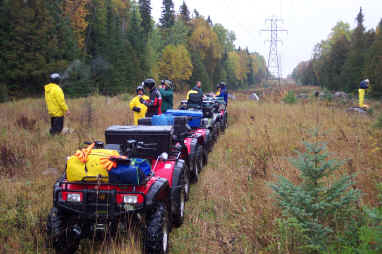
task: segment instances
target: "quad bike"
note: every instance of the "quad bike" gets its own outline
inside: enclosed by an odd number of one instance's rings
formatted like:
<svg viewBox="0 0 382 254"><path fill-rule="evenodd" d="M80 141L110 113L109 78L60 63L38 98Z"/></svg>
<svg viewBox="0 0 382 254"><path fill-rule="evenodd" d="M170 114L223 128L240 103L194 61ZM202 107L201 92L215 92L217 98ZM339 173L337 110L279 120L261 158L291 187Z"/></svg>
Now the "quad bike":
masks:
<svg viewBox="0 0 382 254"><path fill-rule="evenodd" d="M188 123L192 120L192 116L186 114L182 116L172 116L175 111L169 111L170 113L161 116L165 118L170 116L171 114L173 122L169 123L165 121L159 124L165 124L163 125L171 124L174 128L174 133L173 137L175 142L175 145L180 152L181 150L181 157L185 162L189 170L189 178L192 183L196 183L198 180L200 172L203 166L207 164L207 158L204 149L205 140L206 132L201 130L196 131L196 129L192 129ZM151 117L148 117L137 120L139 125L159 125ZM189 193L189 189L187 189L186 198L188 201Z"/></svg>
<svg viewBox="0 0 382 254"><path fill-rule="evenodd" d="M173 145L173 128L169 126L111 126L105 131L106 143L97 142L94 147L94 151L116 150L125 157L114 159L110 157L111 161L118 165L126 163L131 164L132 158L142 158L152 163L151 171L146 175L137 170L136 176L138 181L118 183L108 181L106 177L101 175L84 177L81 181L68 181L67 172L55 182L53 196L53 207L48 217L47 227L48 241L49 245L55 249L57 253L73 253L78 249L81 239L87 238L98 239L107 236L114 237L119 228L128 228L132 223L138 225L142 232L142 244L144 253L168 253L169 236L172 226L179 227L183 222L186 197L186 187L188 180L187 165L181 157L181 152L179 148ZM110 177L114 169L108 172Z"/></svg>

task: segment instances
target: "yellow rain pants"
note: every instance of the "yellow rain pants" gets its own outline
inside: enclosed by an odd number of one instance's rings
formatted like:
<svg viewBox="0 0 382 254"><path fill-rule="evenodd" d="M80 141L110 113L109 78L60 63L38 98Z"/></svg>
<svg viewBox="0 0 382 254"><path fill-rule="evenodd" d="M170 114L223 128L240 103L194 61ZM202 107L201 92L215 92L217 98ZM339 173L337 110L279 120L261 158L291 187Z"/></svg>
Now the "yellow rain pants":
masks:
<svg viewBox="0 0 382 254"><path fill-rule="evenodd" d="M364 101L365 93L365 89L360 89L358 90L359 94L359 107L362 108L364 107Z"/></svg>

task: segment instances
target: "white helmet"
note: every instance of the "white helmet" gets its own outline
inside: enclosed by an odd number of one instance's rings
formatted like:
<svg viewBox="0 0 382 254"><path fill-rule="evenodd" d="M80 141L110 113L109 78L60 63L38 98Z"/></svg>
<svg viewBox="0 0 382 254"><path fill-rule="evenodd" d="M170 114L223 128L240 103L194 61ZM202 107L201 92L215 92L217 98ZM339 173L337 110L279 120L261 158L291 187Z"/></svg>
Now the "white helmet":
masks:
<svg viewBox="0 0 382 254"><path fill-rule="evenodd" d="M58 84L59 82L60 84L61 79L61 75L58 73L54 73L50 75L50 82Z"/></svg>

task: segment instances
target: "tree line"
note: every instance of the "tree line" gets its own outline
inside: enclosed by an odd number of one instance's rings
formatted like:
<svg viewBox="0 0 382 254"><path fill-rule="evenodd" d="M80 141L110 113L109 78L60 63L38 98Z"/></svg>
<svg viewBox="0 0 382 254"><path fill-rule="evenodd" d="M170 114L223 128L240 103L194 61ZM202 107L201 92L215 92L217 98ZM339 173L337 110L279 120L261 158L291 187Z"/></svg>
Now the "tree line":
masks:
<svg viewBox="0 0 382 254"><path fill-rule="evenodd" d="M299 63L292 73L292 77L299 83L317 85L332 90L340 90L348 92L353 92L357 90L361 81L367 78L370 80L371 88L371 95L378 96L382 96L382 18L376 29L366 30L363 24L364 18L361 8L356 18L357 25L352 31L349 24L342 22L338 22L333 28L327 39L322 41L315 46L312 59Z"/></svg>
<svg viewBox="0 0 382 254"><path fill-rule="evenodd" d="M85 96L93 92L109 95L135 91L136 86L149 76L155 79L171 79L181 88L186 89L198 80L202 81L204 90L213 90L218 82L226 81L231 89L244 88L260 82L265 77L266 67L264 58L257 53L235 46L235 34L220 24L214 24L210 16L204 17L196 9L192 13L184 1L179 11L175 11L173 0L163 0L162 13L158 24L152 18L150 0L0 0L0 96L2 100L6 98L40 95L50 73L59 72L63 77L62 86L67 94L74 96Z"/></svg>

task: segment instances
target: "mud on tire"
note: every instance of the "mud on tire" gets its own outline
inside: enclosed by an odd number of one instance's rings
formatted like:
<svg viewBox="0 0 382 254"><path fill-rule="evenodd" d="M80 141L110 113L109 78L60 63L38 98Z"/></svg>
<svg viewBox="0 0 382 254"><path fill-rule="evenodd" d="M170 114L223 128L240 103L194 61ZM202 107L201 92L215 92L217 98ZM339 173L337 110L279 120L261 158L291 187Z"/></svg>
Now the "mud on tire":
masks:
<svg viewBox="0 0 382 254"><path fill-rule="evenodd" d="M146 221L146 227L143 233L143 246L145 254L163 254L168 253L169 245L169 237L170 227L167 207L162 203L158 203L155 208L153 212L148 217Z"/></svg>

